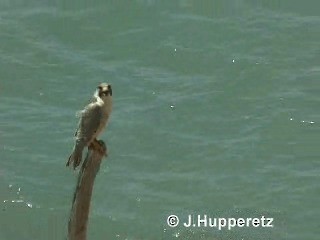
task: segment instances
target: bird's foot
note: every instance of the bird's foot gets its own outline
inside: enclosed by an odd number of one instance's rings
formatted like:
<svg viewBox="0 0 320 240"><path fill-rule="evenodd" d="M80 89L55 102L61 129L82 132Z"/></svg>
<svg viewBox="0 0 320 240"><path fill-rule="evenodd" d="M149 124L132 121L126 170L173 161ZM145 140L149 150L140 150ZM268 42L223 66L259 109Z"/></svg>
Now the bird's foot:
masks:
<svg viewBox="0 0 320 240"><path fill-rule="evenodd" d="M106 144L102 141L104 140L100 140L94 139L90 145L89 148L97 151L103 155L107 156L107 149Z"/></svg>

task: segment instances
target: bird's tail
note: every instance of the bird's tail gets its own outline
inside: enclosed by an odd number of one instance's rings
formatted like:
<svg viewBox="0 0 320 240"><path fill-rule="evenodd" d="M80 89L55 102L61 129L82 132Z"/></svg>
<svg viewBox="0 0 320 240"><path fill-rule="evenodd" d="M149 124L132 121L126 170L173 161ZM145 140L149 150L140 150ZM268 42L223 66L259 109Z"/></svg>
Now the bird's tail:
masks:
<svg viewBox="0 0 320 240"><path fill-rule="evenodd" d="M66 164L67 167L70 166L71 163L73 163L73 168L76 169L76 168L81 162L82 158L82 154L84 147L82 144L76 144Z"/></svg>

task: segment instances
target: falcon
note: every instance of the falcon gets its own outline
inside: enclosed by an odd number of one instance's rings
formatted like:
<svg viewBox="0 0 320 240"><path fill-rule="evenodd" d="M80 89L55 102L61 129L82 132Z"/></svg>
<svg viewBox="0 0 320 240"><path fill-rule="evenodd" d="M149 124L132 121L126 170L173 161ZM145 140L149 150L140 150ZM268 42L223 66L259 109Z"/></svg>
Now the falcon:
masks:
<svg viewBox="0 0 320 240"><path fill-rule="evenodd" d="M106 126L112 110L112 89L110 84L105 83L101 83L97 88L93 96L91 101L80 113L80 119L78 124L78 128L75 134L75 144L72 152L65 166L70 166L72 163L74 170L80 164L82 159L82 155L84 148L89 146L93 141L97 141L96 139L102 132Z"/></svg>

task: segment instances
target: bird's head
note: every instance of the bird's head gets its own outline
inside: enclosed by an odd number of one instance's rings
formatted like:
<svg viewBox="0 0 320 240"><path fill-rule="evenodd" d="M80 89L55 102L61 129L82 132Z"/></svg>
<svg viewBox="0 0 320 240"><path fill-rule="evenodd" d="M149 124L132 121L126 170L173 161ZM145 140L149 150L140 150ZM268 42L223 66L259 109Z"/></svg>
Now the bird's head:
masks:
<svg viewBox="0 0 320 240"><path fill-rule="evenodd" d="M105 83L101 83L97 88L96 93L97 96L99 97L105 102L111 101L112 97L112 89L110 84Z"/></svg>

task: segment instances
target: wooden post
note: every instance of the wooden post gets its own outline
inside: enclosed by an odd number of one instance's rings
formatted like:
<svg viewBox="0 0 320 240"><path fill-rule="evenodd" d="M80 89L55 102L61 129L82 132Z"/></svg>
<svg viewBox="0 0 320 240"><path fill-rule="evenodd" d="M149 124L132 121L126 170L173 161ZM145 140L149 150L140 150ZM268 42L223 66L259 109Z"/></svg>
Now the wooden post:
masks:
<svg viewBox="0 0 320 240"><path fill-rule="evenodd" d="M102 140L97 141L95 140L89 147L87 155L83 163L79 172L77 184L74 194L71 211L69 219L68 228L68 240L86 240L87 226L90 204L94 181L97 173L98 173L103 156L106 156L107 149L106 146Z"/></svg>

